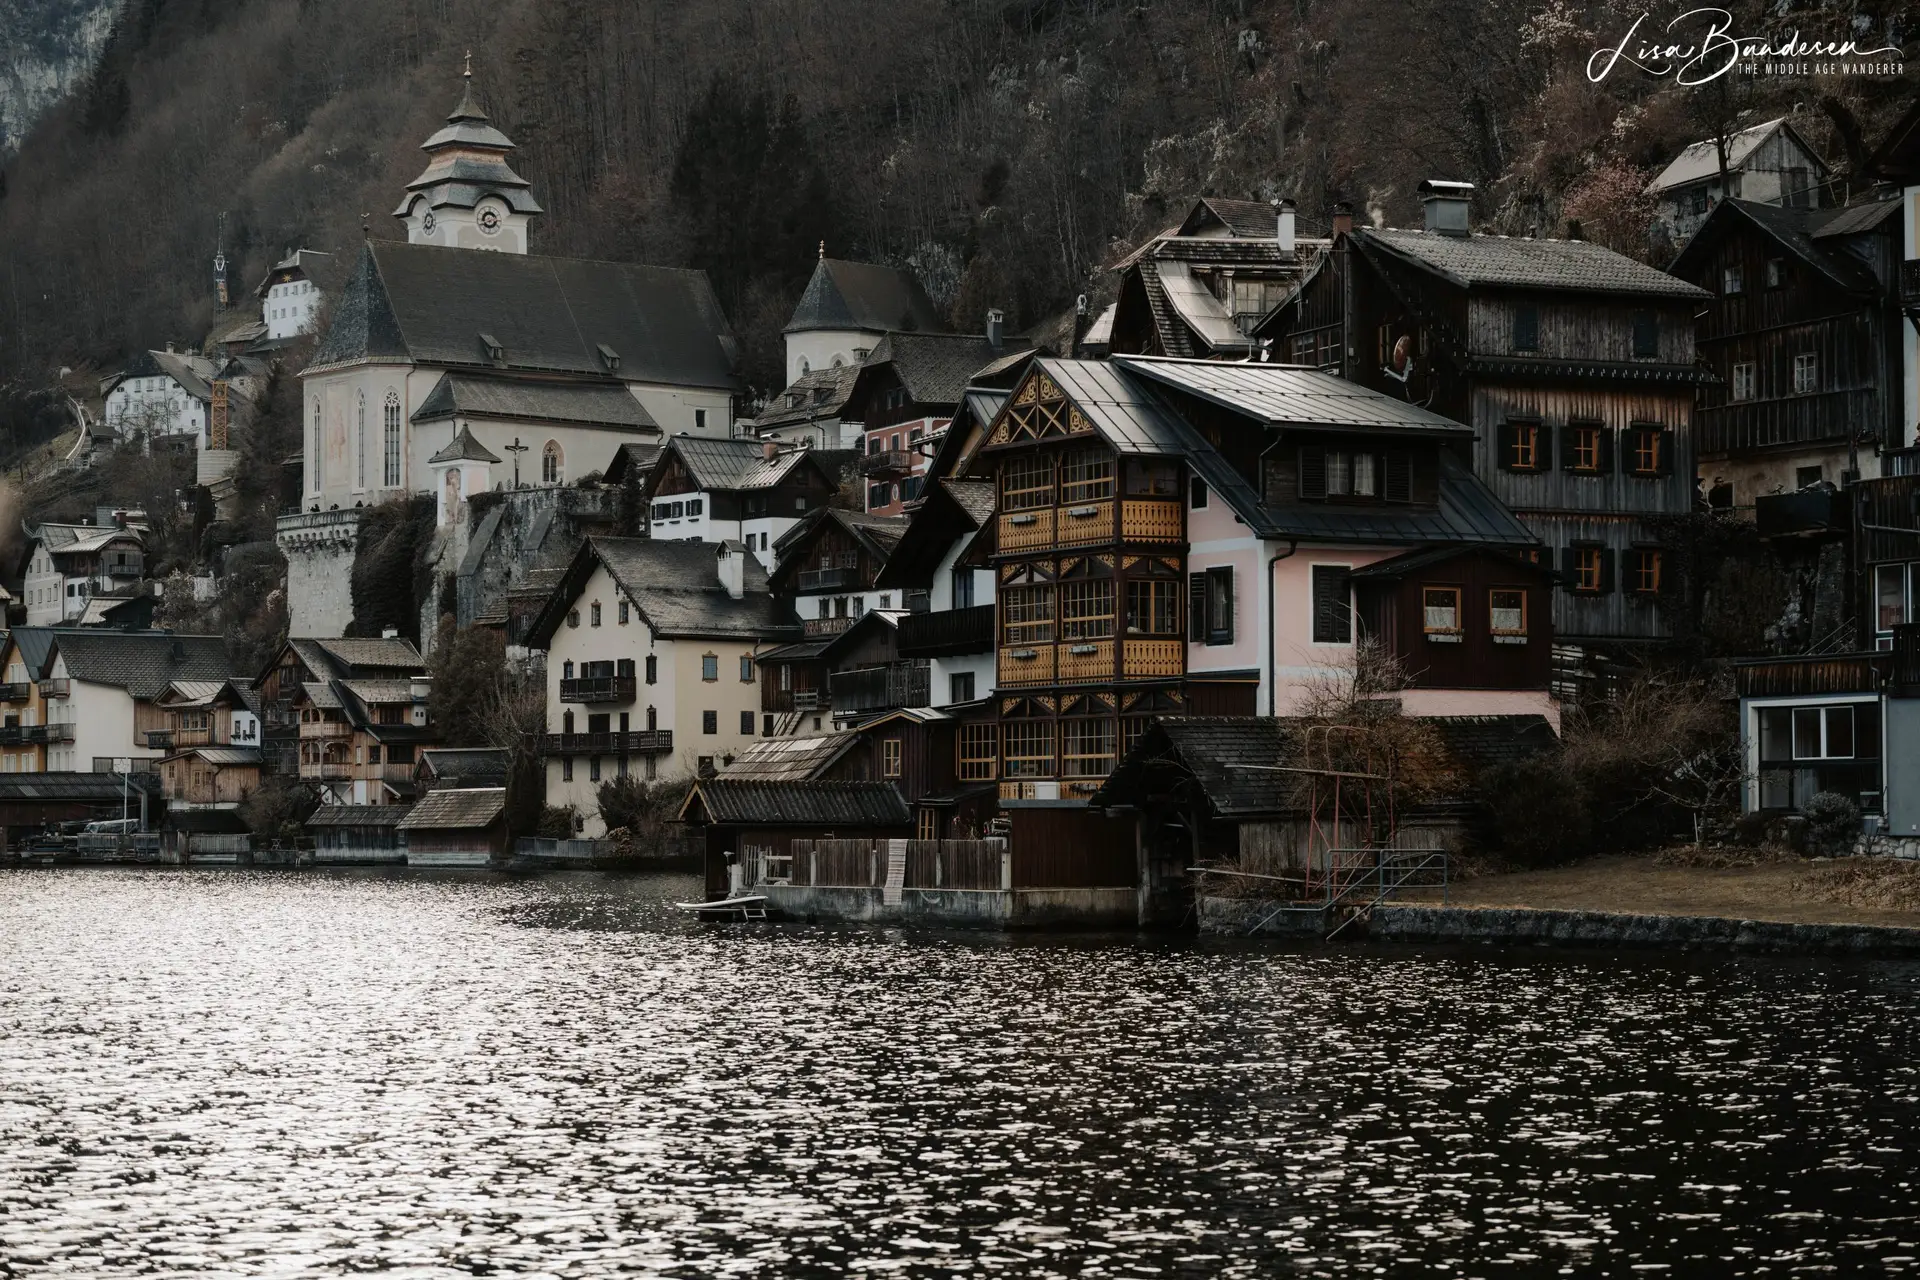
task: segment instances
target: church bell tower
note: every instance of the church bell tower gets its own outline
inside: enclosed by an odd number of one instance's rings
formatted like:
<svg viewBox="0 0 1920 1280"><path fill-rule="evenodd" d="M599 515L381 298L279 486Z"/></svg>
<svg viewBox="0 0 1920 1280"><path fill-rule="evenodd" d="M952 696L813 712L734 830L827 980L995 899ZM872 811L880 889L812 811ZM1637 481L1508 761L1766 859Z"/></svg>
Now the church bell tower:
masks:
<svg viewBox="0 0 1920 1280"><path fill-rule="evenodd" d="M529 221L543 211L531 195L528 183L510 168L506 159L515 144L492 125L473 99L470 53L465 67L463 97L443 127L422 145L429 158L425 170L407 187L407 195L394 213L407 224L407 242L527 254Z"/></svg>

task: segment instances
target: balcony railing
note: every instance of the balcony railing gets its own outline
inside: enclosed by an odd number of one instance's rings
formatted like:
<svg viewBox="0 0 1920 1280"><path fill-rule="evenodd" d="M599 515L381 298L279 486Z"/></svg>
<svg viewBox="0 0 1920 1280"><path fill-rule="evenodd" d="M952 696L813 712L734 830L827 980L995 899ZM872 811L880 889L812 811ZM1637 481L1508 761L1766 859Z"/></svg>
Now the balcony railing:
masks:
<svg viewBox="0 0 1920 1280"><path fill-rule="evenodd" d="M169 751L174 747L174 731L169 729L145 731L145 740L147 749Z"/></svg>
<svg viewBox="0 0 1920 1280"><path fill-rule="evenodd" d="M861 466L863 474L870 476L899 475L912 470L914 456L911 452L903 450L884 450L867 454L863 457Z"/></svg>
<svg viewBox="0 0 1920 1280"><path fill-rule="evenodd" d="M540 752L545 755L620 754L663 755L673 752L673 734L671 730L644 730L625 732L575 733L545 734L540 739Z"/></svg>
<svg viewBox="0 0 1920 1280"><path fill-rule="evenodd" d="M32 728L41 737L30 737L28 741L45 741L49 743L70 743L74 741L75 728L72 722L58 722Z"/></svg>
<svg viewBox="0 0 1920 1280"><path fill-rule="evenodd" d="M1755 502L1755 523L1758 534L1763 537L1816 536L1846 532L1851 526L1851 510L1849 496L1844 491L1819 488L1809 488L1790 493L1759 496Z"/></svg>
<svg viewBox="0 0 1920 1280"><path fill-rule="evenodd" d="M910 614L899 621L896 641L898 652L904 657L929 658L991 651L994 643L995 607L990 604L935 612Z"/></svg>
<svg viewBox="0 0 1920 1280"><path fill-rule="evenodd" d="M304 739L321 739L344 738L350 736L353 730L352 725L343 720L301 721L299 728L299 736Z"/></svg>
<svg viewBox="0 0 1920 1280"><path fill-rule="evenodd" d="M300 764L300 778L324 781L344 781L352 779L352 764L343 762L308 762Z"/></svg>
<svg viewBox="0 0 1920 1280"><path fill-rule="evenodd" d="M0 703L21 702L29 701L32 691L32 682L0 682Z"/></svg>
<svg viewBox="0 0 1920 1280"><path fill-rule="evenodd" d="M634 702L636 695L637 681L635 676L615 676L611 677L584 677L560 680L560 701L586 704Z"/></svg>
<svg viewBox="0 0 1920 1280"><path fill-rule="evenodd" d="M1899 270L1899 281L1902 306L1906 308L1920 308L1920 259L1902 261Z"/></svg>
<svg viewBox="0 0 1920 1280"><path fill-rule="evenodd" d="M930 705L930 671L925 663L900 663L833 673L829 677L829 694L836 716L909 707L924 707Z"/></svg>
<svg viewBox="0 0 1920 1280"><path fill-rule="evenodd" d="M823 691L811 688L782 690L769 688L763 697L762 711L771 712L810 712L819 710L827 703Z"/></svg>
<svg viewBox="0 0 1920 1280"><path fill-rule="evenodd" d="M39 681L40 694L42 698L62 698L70 696L70 678L47 678Z"/></svg>
<svg viewBox="0 0 1920 1280"><path fill-rule="evenodd" d="M798 574L798 589L803 592L858 588L862 586L858 566L837 566L825 569L803 570Z"/></svg>
<svg viewBox="0 0 1920 1280"><path fill-rule="evenodd" d="M810 636L836 635L846 630L854 620L847 617L832 617L830 618L810 618L802 620L803 633Z"/></svg>

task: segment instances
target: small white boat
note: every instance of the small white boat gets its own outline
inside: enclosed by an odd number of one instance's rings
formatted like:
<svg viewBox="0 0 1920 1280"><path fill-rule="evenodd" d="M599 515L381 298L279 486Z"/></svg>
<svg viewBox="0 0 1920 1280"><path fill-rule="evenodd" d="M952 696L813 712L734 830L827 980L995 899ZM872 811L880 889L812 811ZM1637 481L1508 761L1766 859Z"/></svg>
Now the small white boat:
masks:
<svg viewBox="0 0 1920 1280"><path fill-rule="evenodd" d="M769 919L767 900L763 895L737 895L728 898L701 903L675 903L678 908L696 913L704 920L718 920L763 921Z"/></svg>

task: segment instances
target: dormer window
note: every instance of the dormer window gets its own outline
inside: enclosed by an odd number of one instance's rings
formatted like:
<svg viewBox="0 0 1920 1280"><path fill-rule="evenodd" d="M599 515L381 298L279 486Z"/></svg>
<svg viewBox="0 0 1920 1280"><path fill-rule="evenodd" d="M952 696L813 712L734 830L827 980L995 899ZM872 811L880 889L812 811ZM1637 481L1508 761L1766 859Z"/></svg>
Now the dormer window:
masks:
<svg viewBox="0 0 1920 1280"><path fill-rule="evenodd" d="M488 360L496 364L505 364L505 353L504 346L491 334L483 332L478 335Z"/></svg>
<svg viewBox="0 0 1920 1280"><path fill-rule="evenodd" d="M621 360L619 354L606 344L597 344L597 350L603 364L609 373L618 372Z"/></svg>

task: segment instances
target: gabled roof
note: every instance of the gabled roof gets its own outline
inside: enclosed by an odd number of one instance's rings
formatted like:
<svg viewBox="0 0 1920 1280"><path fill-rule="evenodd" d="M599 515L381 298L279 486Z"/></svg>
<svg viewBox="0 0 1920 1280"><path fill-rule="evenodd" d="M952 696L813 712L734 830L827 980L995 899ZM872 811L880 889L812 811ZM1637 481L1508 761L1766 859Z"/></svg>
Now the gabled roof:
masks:
<svg viewBox="0 0 1920 1280"><path fill-rule="evenodd" d="M163 758L168 760L191 756L199 758L216 768L256 766L262 764L262 753L259 747L205 746L181 749Z"/></svg>
<svg viewBox="0 0 1920 1280"><path fill-rule="evenodd" d="M409 421L421 423L457 417L580 424L659 433L659 425L622 382L612 378L591 382L539 382L474 374L447 373L435 384Z"/></svg>
<svg viewBox="0 0 1920 1280"><path fill-rule="evenodd" d="M603 565L654 632L662 636L780 640L797 639L801 631L789 605L770 594L767 575L757 559L738 545L625 538L588 537L534 621L527 643L544 647L563 622L597 566ZM722 554L743 558L743 595L734 599L718 579L718 557Z"/></svg>
<svg viewBox="0 0 1920 1280"><path fill-rule="evenodd" d="M438 829L478 829L490 826L504 814L505 787L449 788L427 792L397 824L403 830Z"/></svg>
<svg viewBox="0 0 1920 1280"><path fill-rule="evenodd" d="M887 782L733 780L723 776L696 782L678 813L681 821L702 821L714 824L842 828L904 828L912 823L908 807L898 791Z"/></svg>
<svg viewBox="0 0 1920 1280"><path fill-rule="evenodd" d="M190 352L177 352L161 350L149 350L135 354L121 373L120 378L164 376L173 380L189 395L203 402L211 400L210 380L218 367L211 360Z"/></svg>
<svg viewBox="0 0 1920 1280"><path fill-rule="evenodd" d="M813 369L797 378L782 391L771 396L761 414L751 421L757 430L815 421L837 421L859 374L860 365L844 364Z"/></svg>
<svg viewBox="0 0 1920 1280"><path fill-rule="evenodd" d="M846 532L873 557L882 564L889 558L909 528L910 518L904 515L886 516L834 507L819 507L812 511L775 541L774 548L778 554L774 576L778 577L789 556L811 542L818 532L829 524Z"/></svg>
<svg viewBox="0 0 1920 1280"><path fill-rule="evenodd" d="M1418 406L1329 373L1303 366L1172 359L1123 355L1113 357L1111 362L1133 374L1180 389L1263 423L1295 429L1367 430L1436 438L1472 438L1473 429Z"/></svg>
<svg viewBox="0 0 1920 1280"><path fill-rule="evenodd" d="M1851 214L1844 227L1863 220L1848 209L1830 212L1787 208L1759 202L1727 198L1714 207L1673 263L1673 273L1686 278L1698 278L1710 269L1712 247L1742 228L1752 228L1842 290L1870 297L1879 289L1870 268L1834 243L1822 243L1819 238L1823 228L1837 215ZM1879 212L1878 203L1863 207L1870 213ZM1884 202L1898 211L1899 201Z"/></svg>
<svg viewBox="0 0 1920 1280"><path fill-rule="evenodd" d="M264 298L272 285L296 276L310 278L310 273L329 264L333 255L326 252L302 248L292 250L289 255L272 265L267 271L255 291L256 296Z"/></svg>
<svg viewBox="0 0 1920 1280"><path fill-rule="evenodd" d="M86 554L103 550L117 541L129 541L136 547L144 547L144 538L138 530L119 526L108 527L59 523L45 523L26 529L28 540L40 542L43 549L52 554Z"/></svg>
<svg viewBox="0 0 1920 1280"><path fill-rule="evenodd" d="M31 678L43 678L48 674L55 638L61 628L20 626L7 633L10 641L19 651L22 661L27 667Z"/></svg>
<svg viewBox="0 0 1920 1280"><path fill-rule="evenodd" d="M411 805L367 805L323 804L316 808L303 825L311 827L397 827L410 811Z"/></svg>
<svg viewBox="0 0 1920 1280"><path fill-rule="evenodd" d="M401 638L326 638L292 637L286 643L310 674L323 678L353 675L368 676L387 674L401 675L424 674L424 661L412 642ZM268 668L279 665L280 655L276 654L274 662Z"/></svg>
<svg viewBox="0 0 1920 1280"><path fill-rule="evenodd" d="M425 748L420 753L420 770L445 785L472 787L504 786L509 772L508 752L494 748Z"/></svg>
<svg viewBox="0 0 1920 1280"><path fill-rule="evenodd" d="M939 480L925 491L919 506L913 511L906 530L876 577L875 587L893 589L928 586L932 575L957 541L971 539L994 519L995 486L989 481L961 481Z"/></svg>
<svg viewBox="0 0 1920 1280"><path fill-rule="evenodd" d="M1009 361L1017 361L1033 352L1033 348L1011 349L1005 342L997 349L982 335L891 333L882 338L861 368L847 399L856 404L880 367L890 367L915 404L930 406L951 406L957 404L976 374Z"/></svg>
<svg viewBox="0 0 1920 1280"><path fill-rule="evenodd" d="M157 705L172 708L188 708L212 706L226 700L246 705L246 701L234 680L175 680L157 700Z"/></svg>
<svg viewBox="0 0 1920 1280"><path fill-rule="evenodd" d="M630 480L642 481L650 475L664 449L662 444L650 442L642 443L629 441L621 444L602 477L608 484L623 484Z"/></svg>
<svg viewBox="0 0 1920 1280"><path fill-rule="evenodd" d="M781 446L770 460L764 454L769 443L747 438L717 438L694 436L679 433L665 440L663 450L677 456L699 491L747 491L773 488L786 480L797 469L804 466L821 466L810 448ZM652 468L651 477L656 480L664 474L664 457ZM837 487L838 477L829 477Z"/></svg>
<svg viewBox="0 0 1920 1280"><path fill-rule="evenodd" d="M1221 225L1234 237L1270 240L1276 238L1278 210L1274 205L1258 201L1202 196L1196 202L1176 232L1182 236L1192 236L1211 223Z"/></svg>
<svg viewBox="0 0 1920 1280"><path fill-rule="evenodd" d="M944 328L944 322L915 274L900 268L821 257L784 331L789 333L820 329L937 332Z"/></svg>
<svg viewBox="0 0 1920 1280"><path fill-rule="evenodd" d="M701 388L737 389L737 344L705 273L691 270L371 240L306 373L345 363L388 356L428 365L578 374ZM484 332L498 342L501 354L495 361L481 337ZM619 356L618 370L609 369L602 347Z"/></svg>
<svg viewBox="0 0 1920 1280"><path fill-rule="evenodd" d="M460 432L452 440L429 458L429 465L452 462L474 461L496 464L501 462L500 458L475 439L467 426L462 425Z"/></svg>
<svg viewBox="0 0 1920 1280"><path fill-rule="evenodd" d="M176 635L160 631L134 632L87 629L57 631L53 647L71 679L122 688L135 699L158 699L176 680L227 681L231 674L223 637Z"/></svg>
<svg viewBox="0 0 1920 1280"><path fill-rule="evenodd" d="M417 681L423 681L425 677L413 679L381 679L369 678L347 679L339 681L339 685L365 704L370 705L414 701L414 688Z"/></svg>
<svg viewBox="0 0 1920 1280"><path fill-rule="evenodd" d="M1720 171L1719 149L1715 139L1710 138L1690 143L1644 188L1648 193L1655 194L1700 181L1717 177ZM1786 117L1779 117L1745 129L1726 137L1727 168L1730 172L1742 169L1754 152L1778 131L1782 131L1798 145L1817 173L1824 174L1828 167L1793 127Z"/></svg>
<svg viewBox="0 0 1920 1280"><path fill-rule="evenodd" d="M1482 235L1459 236L1421 230L1366 228L1355 230L1351 240L1373 259L1412 266L1436 275L1459 288L1501 288L1546 289L1623 296L1696 300L1709 296L1696 286L1591 241Z"/></svg>
<svg viewBox="0 0 1920 1280"><path fill-rule="evenodd" d="M765 739L754 743L720 771L719 777L731 781L804 781L816 778L860 741L854 733L832 733L809 737Z"/></svg>

